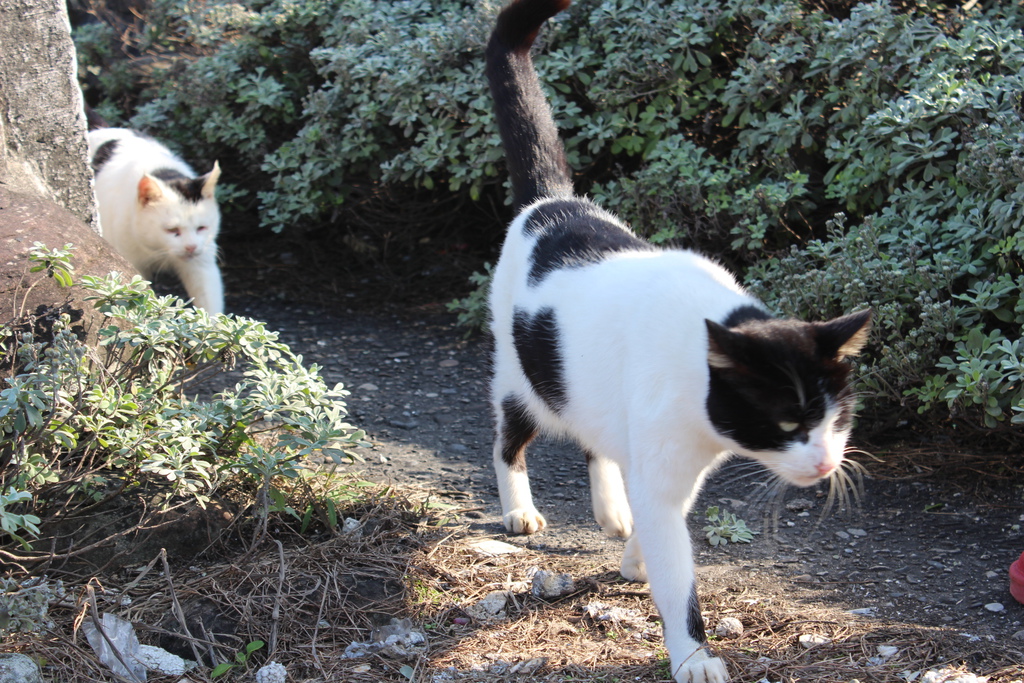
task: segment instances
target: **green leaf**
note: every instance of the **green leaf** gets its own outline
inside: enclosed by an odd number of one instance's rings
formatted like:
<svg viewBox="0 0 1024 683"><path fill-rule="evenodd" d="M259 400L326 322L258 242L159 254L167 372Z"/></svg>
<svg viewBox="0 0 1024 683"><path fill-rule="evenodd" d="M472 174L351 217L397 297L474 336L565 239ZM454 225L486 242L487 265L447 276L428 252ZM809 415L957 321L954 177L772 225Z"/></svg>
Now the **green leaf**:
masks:
<svg viewBox="0 0 1024 683"><path fill-rule="evenodd" d="M225 662L216 666L211 672L211 678L215 678L220 676L224 674L234 668L234 664L229 662Z"/></svg>

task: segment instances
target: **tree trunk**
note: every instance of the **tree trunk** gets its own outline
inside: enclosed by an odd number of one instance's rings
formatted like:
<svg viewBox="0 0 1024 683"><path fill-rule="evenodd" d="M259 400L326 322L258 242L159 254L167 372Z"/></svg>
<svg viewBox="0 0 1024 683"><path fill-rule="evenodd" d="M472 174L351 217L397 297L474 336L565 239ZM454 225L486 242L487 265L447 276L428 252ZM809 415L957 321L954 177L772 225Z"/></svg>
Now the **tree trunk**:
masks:
<svg viewBox="0 0 1024 683"><path fill-rule="evenodd" d="M0 0L0 182L10 190L52 201L62 206L98 232L99 226L87 153L86 124L81 93L77 80L77 62L64 0Z"/></svg>

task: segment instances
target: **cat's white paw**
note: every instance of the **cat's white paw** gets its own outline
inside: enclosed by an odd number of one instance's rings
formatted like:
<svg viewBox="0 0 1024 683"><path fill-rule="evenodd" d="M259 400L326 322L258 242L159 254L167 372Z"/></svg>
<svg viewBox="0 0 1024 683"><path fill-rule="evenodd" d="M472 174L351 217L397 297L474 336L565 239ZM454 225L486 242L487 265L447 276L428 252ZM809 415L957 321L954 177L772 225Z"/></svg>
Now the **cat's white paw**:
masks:
<svg viewBox="0 0 1024 683"><path fill-rule="evenodd" d="M647 574L646 565L636 537L630 537L626 544L623 555L620 567L620 572L622 576L628 580L638 582L647 582Z"/></svg>
<svg viewBox="0 0 1024 683"><path fill-rule="evenodd" d="M503 519L506 529L515 534L532 534L545 528L547 525L546 519L535 509L516 509L504 515Z"/></svg>
<svg viewBox="0 0 1024 683"><path fill-rule="evenodd" d="M599 513L595 513L595 518L605 534L612 538L629 538L633 532L633 520L631 512L628 507L624 509L620 508L616 509L603 510Z"/></svg>
<svg viewBox="0 0 1024 683"><path fill-rule="evenodd" d="M730 678L724 662L719 658L707 658L694 661L692 657L676 669L674 676L675 683L728 683ZM698 651L695 655L703 654Z"/></svg>

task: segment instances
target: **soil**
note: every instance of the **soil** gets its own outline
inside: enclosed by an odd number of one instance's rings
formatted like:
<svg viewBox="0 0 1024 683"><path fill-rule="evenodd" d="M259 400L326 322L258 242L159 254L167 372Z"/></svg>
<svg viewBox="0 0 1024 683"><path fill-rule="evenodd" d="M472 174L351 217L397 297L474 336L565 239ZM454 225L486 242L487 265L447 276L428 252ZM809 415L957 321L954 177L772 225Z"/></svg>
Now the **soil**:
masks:
<svg viewBox="0 0 1024 683"><path fill-rule="evenodd" d="M751 590L763 601L786 606L794 612L828 609L838 622L877 624L879 629L899 623L925 629L949 645L949 652L937 652L931 661L959 663L978 673L1000 670L999 681L1024 677L1024 608L1008 592L1008 567L1024 550L1024 488L1014 476L1001 473L1001 457L947 452L933 444L919 443L859 457L866 470L859 504L844 512L824 512L827 489L789 489L778 493L765 487L768 477L739 464L726 466L709 479L690 517L704 607L727 593ZM228 298L228 311L263 320L309 362L319 364L327 384L345 383L352 422L367 431L372 447L360 451L364 461L341 466L369 480L421 485L464 511L465 535L493 537L529 548L557 565L560 558L587 559L596 575L616 572L623 541L604 538L591 516L586 468L582 455L572 444L542 438L531 446L528 459L535 500L550 526L530 537L507 536L501 522L497 490L490 462L492 422L487 396L488 342L483 336L467 336L441 304L382 305L371 311L357 305L363 298L350 294L315 303L299 303L238 293ZM703 511L715 505L743 519L756 534L751 542L712 546L703 538Z"/></svg>

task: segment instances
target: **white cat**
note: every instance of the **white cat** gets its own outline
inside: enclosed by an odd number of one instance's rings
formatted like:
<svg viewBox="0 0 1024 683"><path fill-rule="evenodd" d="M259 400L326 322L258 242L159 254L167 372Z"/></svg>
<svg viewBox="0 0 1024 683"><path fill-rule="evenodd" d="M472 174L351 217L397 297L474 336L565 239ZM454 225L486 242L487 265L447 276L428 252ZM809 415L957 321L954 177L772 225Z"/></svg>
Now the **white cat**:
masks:
<svg viewBox="0 0 1024 683"><path fill-rule="evenodd" d="M569 0L516 0L500 14L487 50L487 72L519 214L510 226L492 281L490 303L495 350L492 392L497 435L493 453L505 526L514 533L535 533L547 524L531 499L524 449L540 430L571 436L584 446L589 465L594 517L608 535L628 538L620 570L627 579L650 582L652 596L663 618L665 640L677 683L728 681L726 664L708 654L686 517L705 475L732 452L758 460L785 481L805 487L839 472L854 410L845 358L859 353L869 337L869 310L817 324L774 318L721 267L692 251L658 248L636 237L623 223L588 200L575 196L557 129L530 59L530 47L543 22L569 5Z"/></svg>
<svg viewBox="0 0 1024 683"><path fill-rule="evenodd" d="M90 162L95 174L95 184L103 237L145 277L151 278L158 272L169 268L177 274L194 304L213 315L224 311L222 278L217 262L216 238L219 232L220 214L214 193L221 171L217 162L209 173L198 178L188 165L159 142L130 130L119 128L102 128L88 132Z"/></svg>

